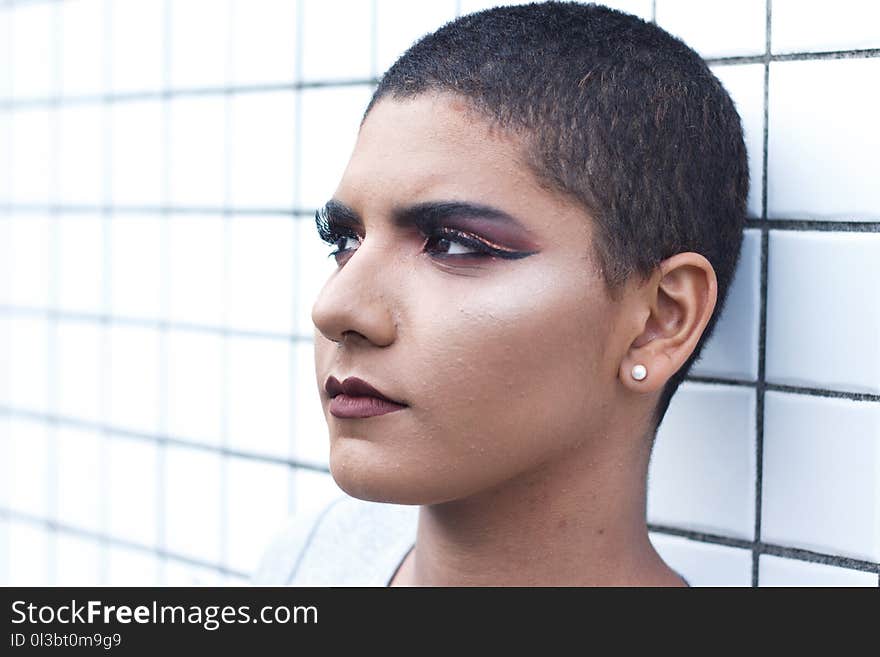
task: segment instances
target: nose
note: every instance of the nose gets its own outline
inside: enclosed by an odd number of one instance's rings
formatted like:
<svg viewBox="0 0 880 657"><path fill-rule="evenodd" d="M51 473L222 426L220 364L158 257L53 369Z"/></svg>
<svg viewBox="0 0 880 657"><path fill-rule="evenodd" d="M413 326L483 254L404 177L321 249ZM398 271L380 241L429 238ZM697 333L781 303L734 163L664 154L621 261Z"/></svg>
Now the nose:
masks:
<svg viewBox="0 0 880 657"><path fill-rule="evenodd" d="M392 307L394 300L391 290L394 285L394 266L390 259L389 250L380 248L378 243L371 243L367 237L354 252L346 256L347 260L329 277L313 305L311 314L313 323L322 336L341 346L347 338L358 336L378 346L387 346L395 340L396 324Z"/></svg>

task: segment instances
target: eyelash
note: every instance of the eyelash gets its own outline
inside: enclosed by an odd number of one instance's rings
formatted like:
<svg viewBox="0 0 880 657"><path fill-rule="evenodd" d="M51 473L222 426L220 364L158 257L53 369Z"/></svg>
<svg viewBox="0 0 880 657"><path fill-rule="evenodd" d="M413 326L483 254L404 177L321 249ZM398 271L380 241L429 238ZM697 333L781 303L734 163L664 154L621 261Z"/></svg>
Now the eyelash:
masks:
<svg viewBox="0 0 880 657"><path fill-rule="evenodd" d="M442 239L457 243L471 249L476 249L477 253L459 254L436 254L440 257L448 257L481 258L491 256L495 256L503 258L511 258L520 257L516 253L491 247L481 241L470 238L458 231L446 228L439 228L424 233L425 241L423 247L434 239ZM335 246L344 238L350 237L359 240L357 233L349 227L338 225L332 221L325 209L316 211L316 225L320 239L331 246ZM351 249L338 249L330 253L327 257L335 257Z"/></svg>

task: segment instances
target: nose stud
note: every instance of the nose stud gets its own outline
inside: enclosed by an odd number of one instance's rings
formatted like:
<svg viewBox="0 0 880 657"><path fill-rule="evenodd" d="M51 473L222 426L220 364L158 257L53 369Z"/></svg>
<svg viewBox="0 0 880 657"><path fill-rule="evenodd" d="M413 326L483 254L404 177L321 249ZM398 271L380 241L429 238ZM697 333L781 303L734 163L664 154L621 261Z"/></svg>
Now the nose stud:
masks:
<svg viewBox="0 0 880 657"><path fill-rule="evenodd" d="M633 366L631 373L633 378L640 381L647 377L647 370L645 366L641 364L636 364L638 365Z"/></svg>

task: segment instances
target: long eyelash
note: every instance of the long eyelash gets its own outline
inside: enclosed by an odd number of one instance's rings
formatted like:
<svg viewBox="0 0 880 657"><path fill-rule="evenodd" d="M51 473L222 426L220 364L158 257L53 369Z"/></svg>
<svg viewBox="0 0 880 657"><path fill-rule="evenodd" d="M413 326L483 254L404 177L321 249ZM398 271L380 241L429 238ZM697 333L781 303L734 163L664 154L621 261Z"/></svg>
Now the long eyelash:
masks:
<svg viewBox="0 0 880 657"><path fill-rule="evenodd" d="M326 208L321 208L315 212L315 219L317 231L321 240L332 246L336 244L342 237L357 237L356 233L350 228L338 225L332 221Z"/></svg>

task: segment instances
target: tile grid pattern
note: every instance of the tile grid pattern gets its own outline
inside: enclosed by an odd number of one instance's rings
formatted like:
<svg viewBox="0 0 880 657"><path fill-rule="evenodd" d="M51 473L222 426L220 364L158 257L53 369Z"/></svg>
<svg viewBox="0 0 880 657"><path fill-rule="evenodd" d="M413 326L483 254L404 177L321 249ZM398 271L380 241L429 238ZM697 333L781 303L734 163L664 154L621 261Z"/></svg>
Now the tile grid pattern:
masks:
<svg viewBox="0 0 880 657"><path fill-rule="evenodd" d="M764 420L764 401L766 389L808 395L843 398L859 401L880 401L880 395L819 389L768 383L765 379L765 364L767 321L768 240L769 230L784 230L880 232L880 222L810 221L791 219L768 219L768 146L770 63L776 61L880 57L880 49L869 49L814 53L771 54L772 0L766 0L765 51L763 55L734 57L706 58L709 65L729 65L762 63L764 68L763 103L763 149L761 219L747 218L746 227L760 229L761 239L760 320L757 381L739 381L695 375L688 376L688 380L729 385L739 385L756 388L756 428L755 527L752 541L650 523L649 528L653 531L679 536L693 540L747 549L752 552L752 587L759 587L759 557L763 554L818 563L864 571L878 573L877 587L880 587L880 564L873 562L768 543L761 541L761 521L763 474ZM656 0L652 5L656 22Z"/></svg>
<svg viewBox="0 0 880 657"><path fill-rule="evenodd" d="M768 222L767 203L768 95L771 62L798 59L819 59L880 56L880 48L822 53L770 54L771 4L768 0L766 22L766 53L760 56L707 59L710 64L725 65L760 63L764 64L764 120L761 219L749 219L747 227L761 230L761 296L758 377L757 382L698 376L690 377L693 381L755 387L757 396L755 522L755 540L751 541L651 524L653 531L699 541L748 549L752 551L752 584L758 586L758 560L761 553L871 572L880 573L880 564L761 542L761 512L764 393L769 390L873 402L880 401L880 395L825 390L767 383L765 377L768 253L769 230L790 231L807 230L880 232L880 222L830 222L774 219ZM220 449L173 437L165 429L164 414L158 435L122 429L110 425L104 402L100 423L90 423L49 413L35 413L7 407L0 408L0 415L31 418L46 423L50 431L50 459L54 458L56 433L62 426L79 426L100 431L106 442L113 436L125 436L156 442L161 454L174 445L269 463L281 464L293 471L304 469L327 473L327 469L291 458L277 458L228 448L225 414L222 422ZM217 333L223 336L261 337L298 343L311 341L311 336L236 330L223 327L188 326L178 323L112 316L108 314L77 313L7 306L0 308L0 315L45 318L49 323L48 359L50 375L54 368L54 335L59 321L73 318L98 323L106 327L119 324L155 329L164 337L169 330L183 329ZM157 207L111 207L107 193L102 206L78 206L51 204L47 206L7 203L5 212L50 212L50 249L57 248L57 222L60 214L71 212L92 211L103 215L105 230L109 230L112 216L127 213L159 213L166 224L172 214L212 211L217 208L171 207L168 201L167 161L163 173L163 202ZM294 85L258 85L236 88L169 90L169 54L166 40L165 69L166 88L158 95L167 113L170 97L191 94L224 94L228 107L230 95L240 92L292 89L296 91L315 87L375 84L376 79L323 82L301 82L298 73ZM59 531L98 541L103 547L116 546L144 550L143 546L110 536L107 532L91 532L12 509L0 509L0 518L31 523L46 528L54 539L50 543L50 574L55 562L51 546ZM146 550L165 561L170 559L215 570L221 574L241 577L247 574L171 552L164 547L163 480L165 468L159 466L157 530L159 535L158 548ZM234 215L287 214L297 220L309 220L314 211L298 207L297 198L292 210L256 208L233 210L227 201L221 209L225 226ZM0 109L46 104L51 108L58 108L62 102L58 96L45 101L11 102ZM299 110L300 94L296 94L297 112L295 129L297 144L301 133ZM49 500L55 500L55 476L49 476ZM50 280L50 302L57 296L57 282L54 278ZM50 384L50 408L56 408L57 391ZM376 4L373 0L371 31L376 34ZM158 94L121 94L117 96L153 98ZM105 271L109 270L109 242L105 242ZM105 308L109 308L109 281L105 279ZM375 37L371 50L372 70L376 69ZM168 391L163 387L161 395L163 412L166 407ZM171 282L165 279L163 303L167 304L167 287ZM116 99L105 95L98 99L109 103ZM297 28L302 29L301 8ZM295 494L291 477L291 501ZM71 102L96 100L86 97ZM105 193L111 183L105 179ZM24 2L8 2L7 7ZM656 1L651 11L656 17ZM166 8L166 34L169 12ZM225 557L225 543L220 550ZM102 559L102 567L106 568L106 559Z"/></svg>

